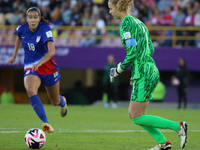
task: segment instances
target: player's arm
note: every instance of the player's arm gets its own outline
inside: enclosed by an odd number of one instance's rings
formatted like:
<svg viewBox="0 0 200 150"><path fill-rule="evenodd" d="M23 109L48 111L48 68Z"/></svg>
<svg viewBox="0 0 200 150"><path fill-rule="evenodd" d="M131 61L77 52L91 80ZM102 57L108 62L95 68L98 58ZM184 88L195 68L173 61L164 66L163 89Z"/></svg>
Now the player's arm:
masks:
<svg viewBox="0 0 200 150"><path fill-rule="evenodd" d="M42 64L43 64L48 61L54 56L55 56L55 49L54 42L52 41L47 41L48 52L39 63Z"/></svg>
<svg viewBox="0 0 200 150"><path fill-rule="evenodd" d="M34 65L33 64L32 71L36 71L41 65L48 61L54 56L55 56L55 49L54 42L52 41L47 41L48 52L43 58L40 62Z"/></svg>
<svg viewBox="0 0 200 150"><path fill-rule="evenodd" d="M136 38L134 34L135 33L137 32L137 28L134 28L134 27L133 23L128 19L130 18L125 18L126 25L122 26L122 30L123 34L120 36L124 36L124 42L126 46L125 45L125 49L127 53L127 54L124 60L121 64L120 66L122 70L124 70L134 62L138 52L137 47L136 49L137 43ZM135 29L134 33L132 33L133 31L132 27L133 28Z"/></svg>
<svg viewBox="0 0 200 150"><path fill-rule="evenodd" d="M13 58L14 56L16 59L18 51L21 45L21 40L17 35L17 38L15 44L15 49L13 54Z"/></svg>
<svg viewBox="0 0 200 150"><path fill-rule="evenodd" d="M44 44L47 44L48 52L44 57L39 63L43 64L48 61L54 56L55 56L55 49L53 37L51 29L49 25L47 24L44 25L46 26L43 26L42 40Z"/></svg>
<svg viewBox="0 0 200 150"><path fill-rule="evenodd" d="M17 55L19 49L21 45L21 40L17 35L17 38L15 44L15 49L12 57L9 59L8 64L11 65L15 62Z"/></svg>
<svg viewBox="0 0 200 150"><path fill-rule="evenodd" d="M128 39L130 40L134 40L129 42L131 42L130 45L127 46L126 49L127 54L123 62L122 63L120 62L117 67L118 68L111 68L110 73L110 82L113 82L115 77L116 77L121 73L129 66L130 66L131 63L136 60L135 58L137 54L137 52L136 45L134 43L136 42L135 39Z"/></svg>
<svg viewBox="0 0 200 150"><path fill-rule="evenodd" d="M136 45L133 45L126 48L126 50L127 54L125 58L120 67L121 67L122 70L125 70L129 65L130 67L131 63L133 63L135 60L137 53ZM130 40L134 40L136 39L132 39Z"/></svg>
<svg viewBox="0 0 200 150"><path fill-rule="evenodd" d="M127 20L123 21L127 23L126 24L122 24L121 29L122 27L122 32L121 36L125 36L121 39L123 39L125 40L121 42L125 42L126 46L125 49L127 53L127 54L123 62L118 64L117 68L111 68L110 73L110 82L113 82L115 77L117 76L124 71L127 67L131 65L131 63L135 61L135 58L137 54L137 50L136 45L137 47L137 42L133 33L131 33L131 28L133 28L133 23L128 19L130 18L124 18Z"/></svg>
<svg viewBox="0 0 200 150"><path fill-rule="evenodd" d="M137 54L136 44L135 46L134 41L135 43L134 39L129 39L132 40L133 40L131 45L126 47L126 50L127 54L123 62L122 63L120 62L117 67L118 68L111 68L110 73L110 82L113 82L115 77L119 75L121 73L129 66L130 66L131 63L136 60L135 58Z"/></svg>
<svg viewBox="0 0 200 150"><path fill-rule="evenodd" d="M124 71L125 70L122 70L120 66L121 65L121 61L117 66L117 68L111 68L110 71L110 82L114 82L114 78L118 76L118 75Z"/></svg>

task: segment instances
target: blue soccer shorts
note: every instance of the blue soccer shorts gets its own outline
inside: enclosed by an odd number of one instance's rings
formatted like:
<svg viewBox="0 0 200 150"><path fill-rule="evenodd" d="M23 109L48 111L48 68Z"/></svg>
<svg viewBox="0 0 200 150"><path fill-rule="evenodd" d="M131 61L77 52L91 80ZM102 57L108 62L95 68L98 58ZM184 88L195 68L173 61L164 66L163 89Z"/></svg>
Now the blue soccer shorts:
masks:
<svg viewBox="0 0 200 150"><path fill-rule="evenodd" d="M52 86L56 84L60 79L61 77L58 71L52 74L48 75L39 75L36 71L32 72L32 70L25 70L24 73L24 77L28 76L29 75L34 75L39 77L40 78L42 83L46 86Z"/></svg>

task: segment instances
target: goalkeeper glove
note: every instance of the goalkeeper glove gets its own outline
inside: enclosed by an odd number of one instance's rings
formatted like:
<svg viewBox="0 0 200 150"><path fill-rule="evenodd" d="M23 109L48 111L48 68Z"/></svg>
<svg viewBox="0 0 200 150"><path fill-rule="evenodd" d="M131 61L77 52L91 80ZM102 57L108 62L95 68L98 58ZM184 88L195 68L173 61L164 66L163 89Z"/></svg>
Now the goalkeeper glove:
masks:
<svg viewBox="0 0 200 150"><path fill-rule="evenodd" d="M117 67L118 68L111 68L110 71L110 82L113 82L115 77L117 76L125 70L122 70L120 66L121 64L121 62L120 62Z"/></svg>
<svg viewBox="0 0 200 150"><path fill-rule="evenodd" d="M135 79L130 78L130 85L133 86L134 80Z"/></svg>

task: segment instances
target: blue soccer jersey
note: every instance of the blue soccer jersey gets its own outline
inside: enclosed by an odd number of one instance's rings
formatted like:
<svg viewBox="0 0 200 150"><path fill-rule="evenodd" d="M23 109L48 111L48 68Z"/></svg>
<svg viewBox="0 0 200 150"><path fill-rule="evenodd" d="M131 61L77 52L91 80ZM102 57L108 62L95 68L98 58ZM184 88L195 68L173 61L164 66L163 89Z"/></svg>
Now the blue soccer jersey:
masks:
<svg viewBox="0 0 200 150"><path fill-rule="evenodd" d="M30 31L28 27L28 23L26 23L16 28L16 31L18 36L21 40L21 43L24 49L25 54L24 63L24 69L27 70L31 70L33 65L41 61L44 56L48 53L47 42L48 41L53 41L53 39L52 32L50 27L47 23L41 22L40 22L35 32ZM45 63L41 66L38 68L37 72L40 74L51 74L57 71L58 69L57 65L54 60L53 57L51 60Z"/></svg>

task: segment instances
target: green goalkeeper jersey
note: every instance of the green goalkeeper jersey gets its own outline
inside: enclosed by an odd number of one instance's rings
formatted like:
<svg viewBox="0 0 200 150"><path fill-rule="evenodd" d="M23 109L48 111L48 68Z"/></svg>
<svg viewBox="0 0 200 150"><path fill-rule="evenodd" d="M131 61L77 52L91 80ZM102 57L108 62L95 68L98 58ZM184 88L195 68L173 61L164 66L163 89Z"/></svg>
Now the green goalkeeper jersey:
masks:
<svg viewBox="0 0 200 150"><path fill-rule="evenodd" d="M138 79L143 76L144 76L145 65L148 63L153 63L155 66L155 63L152 57L154 52L154 47L152 42L147 28L139 19L135 18L132 16L125 16L122 21L122 24L120 28L120 33L121 41L125 49L127 54L124 60L121 64L121 69L124 70L129 66L131 66L131 78L134 79Z"/></svg>

